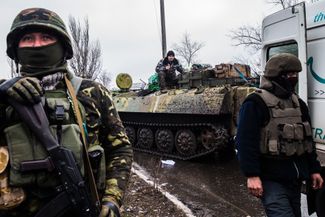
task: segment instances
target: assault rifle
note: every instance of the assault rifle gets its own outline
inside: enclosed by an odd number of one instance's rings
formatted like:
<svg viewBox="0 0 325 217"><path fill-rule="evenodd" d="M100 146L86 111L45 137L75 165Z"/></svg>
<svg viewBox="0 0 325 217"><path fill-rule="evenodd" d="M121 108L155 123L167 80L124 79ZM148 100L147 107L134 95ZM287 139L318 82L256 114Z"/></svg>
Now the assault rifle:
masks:
<svg viewBox="0 0 325 217"><path fill-rule="evenodd" d="M181 74L182 72L178 70L182 70L182 68L180 64L175 64L177 65L171 64L172 65L168 64L170 65L170 69L166 71L171 72L174 70L176 70L180 72Z"/></svg>
<svg viewBox="0 0 325 217"><path fill-rule="evenodd" d="M60 192L57 196L40 210L35 217L41 217L45 216L50 217L59 217L72 208L78 217L97 217L99 213L98 204L93 203L87 186L82 176L72 151L61 146L60 146L51 133L48 120L42 105L39 103L32 106L26 106L16 102L15 100L8 99L8 101L18 113L22 120L29 128L49 153L49 157L45 160L50 162L50 165L53 165L55 171L61 182L61 186L57 187L57 191ZM32 165L33 161L29 163Z"/></svg>

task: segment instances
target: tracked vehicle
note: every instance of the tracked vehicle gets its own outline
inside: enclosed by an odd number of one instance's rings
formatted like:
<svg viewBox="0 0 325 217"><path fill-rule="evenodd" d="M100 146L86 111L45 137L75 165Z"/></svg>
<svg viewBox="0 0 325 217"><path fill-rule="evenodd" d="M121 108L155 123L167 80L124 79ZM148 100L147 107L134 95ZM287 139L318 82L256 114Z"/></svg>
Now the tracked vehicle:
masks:
<svg viewBox="0 0 325 217"><path fill-rule="evenodd" d="M117 76L118 85L123 91L113 94L114 102L125 127L129 138L135 150L137 150L166 157L186 160L229 148L231 147L230 140L235 135L237 115L241 103L247 95L255 89L252 86L257 79L252 78L250 74L250 69L247 65L233 64L221 64L211 68L205 68L198 65L189 72L182 75L178 83L178 87L171 87L166 94L162 94L158 91L143 90L141 91L125 91L131 87L130 79L121 79L125 74Z"/></svg>

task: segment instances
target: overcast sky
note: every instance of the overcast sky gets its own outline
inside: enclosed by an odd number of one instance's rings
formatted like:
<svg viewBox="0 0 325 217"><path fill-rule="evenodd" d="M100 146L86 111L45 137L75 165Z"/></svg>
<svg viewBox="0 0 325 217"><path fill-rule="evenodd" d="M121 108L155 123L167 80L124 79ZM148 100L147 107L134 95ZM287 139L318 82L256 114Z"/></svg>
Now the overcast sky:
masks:
<svg viewBox="0 0 325 217"><path fill-rule="evenodd" d="M102 48L102 58L104 68L111 73L113 82L117 73L124 72L131 74L135 83L140 79L147 81L148 77L152 74L157 63L161 58L160 17L159 0L54 0L30 0L26 1L20 0L2 0L0 10L1 17L0 22L0 55L1 77L8 78L10 70L7 60L6 52L6 37L15 16L23 9L31 7L43 7L54 11L60 15L67 25L69 14L82 20L87 15L90 26L90 37L94 40L99 40ZM172 45L180 41L184 33L188 32L193 40L206 44L198 53L200 62L215 65L220 63L233 62L235 57L247 54L244 49L232 46L232 43L227 35L231 29L235 29L243 25L260 23L263 18L280 8L268 4L263 0L165 0L166 27L167 37L167 50L171 49Z"/></svg>

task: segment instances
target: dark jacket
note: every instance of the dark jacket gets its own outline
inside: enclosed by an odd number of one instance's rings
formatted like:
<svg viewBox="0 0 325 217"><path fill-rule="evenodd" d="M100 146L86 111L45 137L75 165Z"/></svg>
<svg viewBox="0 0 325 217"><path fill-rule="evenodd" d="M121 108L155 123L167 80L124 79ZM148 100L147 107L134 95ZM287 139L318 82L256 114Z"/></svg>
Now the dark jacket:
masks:
<svg viewBox="0 0 325 217"><path fill-rule="evenodd" d="M181 73L183 73L183 69L181 65L180 65L178 60L175 57L174 60L172 62L168 61L168 57L164 57L166 58L160 60L157 65L155 70L157 73L162 72L176 73L175 72L176 70L180 72ZM169 70L167 72L166 67L168 65L170 65L171 66Z"/></svg>
<svg viewBox="0 0 325 217"><path fill-rule="evenodd" d="M319 163L316 159L317 157L315 149L311 154L304 154L300 156L294 156L288 159L282 159L268 158L260 154L260 134L262 127L268 123L270 117L268 109L261 97L256 94L251 94L243 103L240 110L236 141L238 152L238 156L241 169L246 177L258 176L265 180L284 181L284 182L288 181L303 180L309 179L311 173L319 172L321 168ZM310 121L309 111L307 106L300 98L299 101L303 116L302 117L303 121Z"/></svg>

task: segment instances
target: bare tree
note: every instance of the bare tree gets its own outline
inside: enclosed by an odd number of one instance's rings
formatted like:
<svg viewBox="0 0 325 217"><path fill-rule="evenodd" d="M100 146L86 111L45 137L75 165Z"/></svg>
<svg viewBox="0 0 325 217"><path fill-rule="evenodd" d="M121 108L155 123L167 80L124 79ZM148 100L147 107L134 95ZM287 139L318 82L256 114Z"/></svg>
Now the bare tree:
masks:
<svg viewBox="0 0 325 217"><path fill-rule="evenodd" d="M253 52L260 50L261 48L262 37L261 34L261 29L260 25L244 25L235 30L231 30L229 35L228 35L234 43L234 46L242 46L252 48ZM267 0L267 3L277 5L279 5L284 9L299 3L300 2L302 2L302 0Z"/></svg>
<svg viewBox="0 0 325 217"><path fill-rule="evenodd" d="M187 65L188 66L189 66L194 62L196 57L197 57L197 52L206 45L203 44L205 43L194 41L192 41L189 33L185 32L187 33L184 33L183 37L180 43L179 44L175 44L174 43L173 48L178 54L180 56L186 61Z"/></svg>
<svg viewBox="0 0 325 217"><path fill-rule="evenodd" d="M103 73L100 73L97 79L100 83L101 83L106 87L108 88L111 82L111 74L110 74L104 70L104 71L101 72Z"/></svg>
<svg viewBox="0 0 325 217"><path fill-rule="evenodd" d="M275 5L279 5L284 9L299 3L303 1L301 0L268 0L267 3L273 4Z"/></svg>
<svg viewBox="0 0 325 217"><path fill-rule="evenodd" d="M259 51L261 49L262 45L261 27L259 26L255 26L245 25L235 30L231 30L230 35L228 35L231 39L231 40L235 42L233 45L236 46L243 46L247 48L251 48L253 52Z"/></svg>
<svg viewBox="0 0 325 217"><path fill-rule="evenodd" d="M235 30L231 30L229 35L228 35L234 43L233 45L236 46L244 46L245 48L249 48L248 50L251 56L252 56L251 54L255 53L255 54L259 52L262 47L262 39L261 26L259 25L244 25ZM280 6L284 9L299 3L300 2L302 2L302 0L267 0L266 2L273 5ZM256 62L257 65L256 65L252 67L256 69L254 70L258 70L259 62L255 60L256 58L257 57L252 57L253 59L251 60L247 59L245 60L251 63Z"/></svg>
<svg viewBox="0 0 325 217"><path fill-rule="evenodd" d="M77 21L74 17L70 16L69 19L69 27L71 34L73 43L72 44L74 52L74 57L70 61L70 66L76 75L81 77L90 79L95 80L103 73L105 73L102 68L101 49L99 41L90 42L89 29L89 25L88 18L84 18L84 26L81 25L79 20Z"/></svg>

